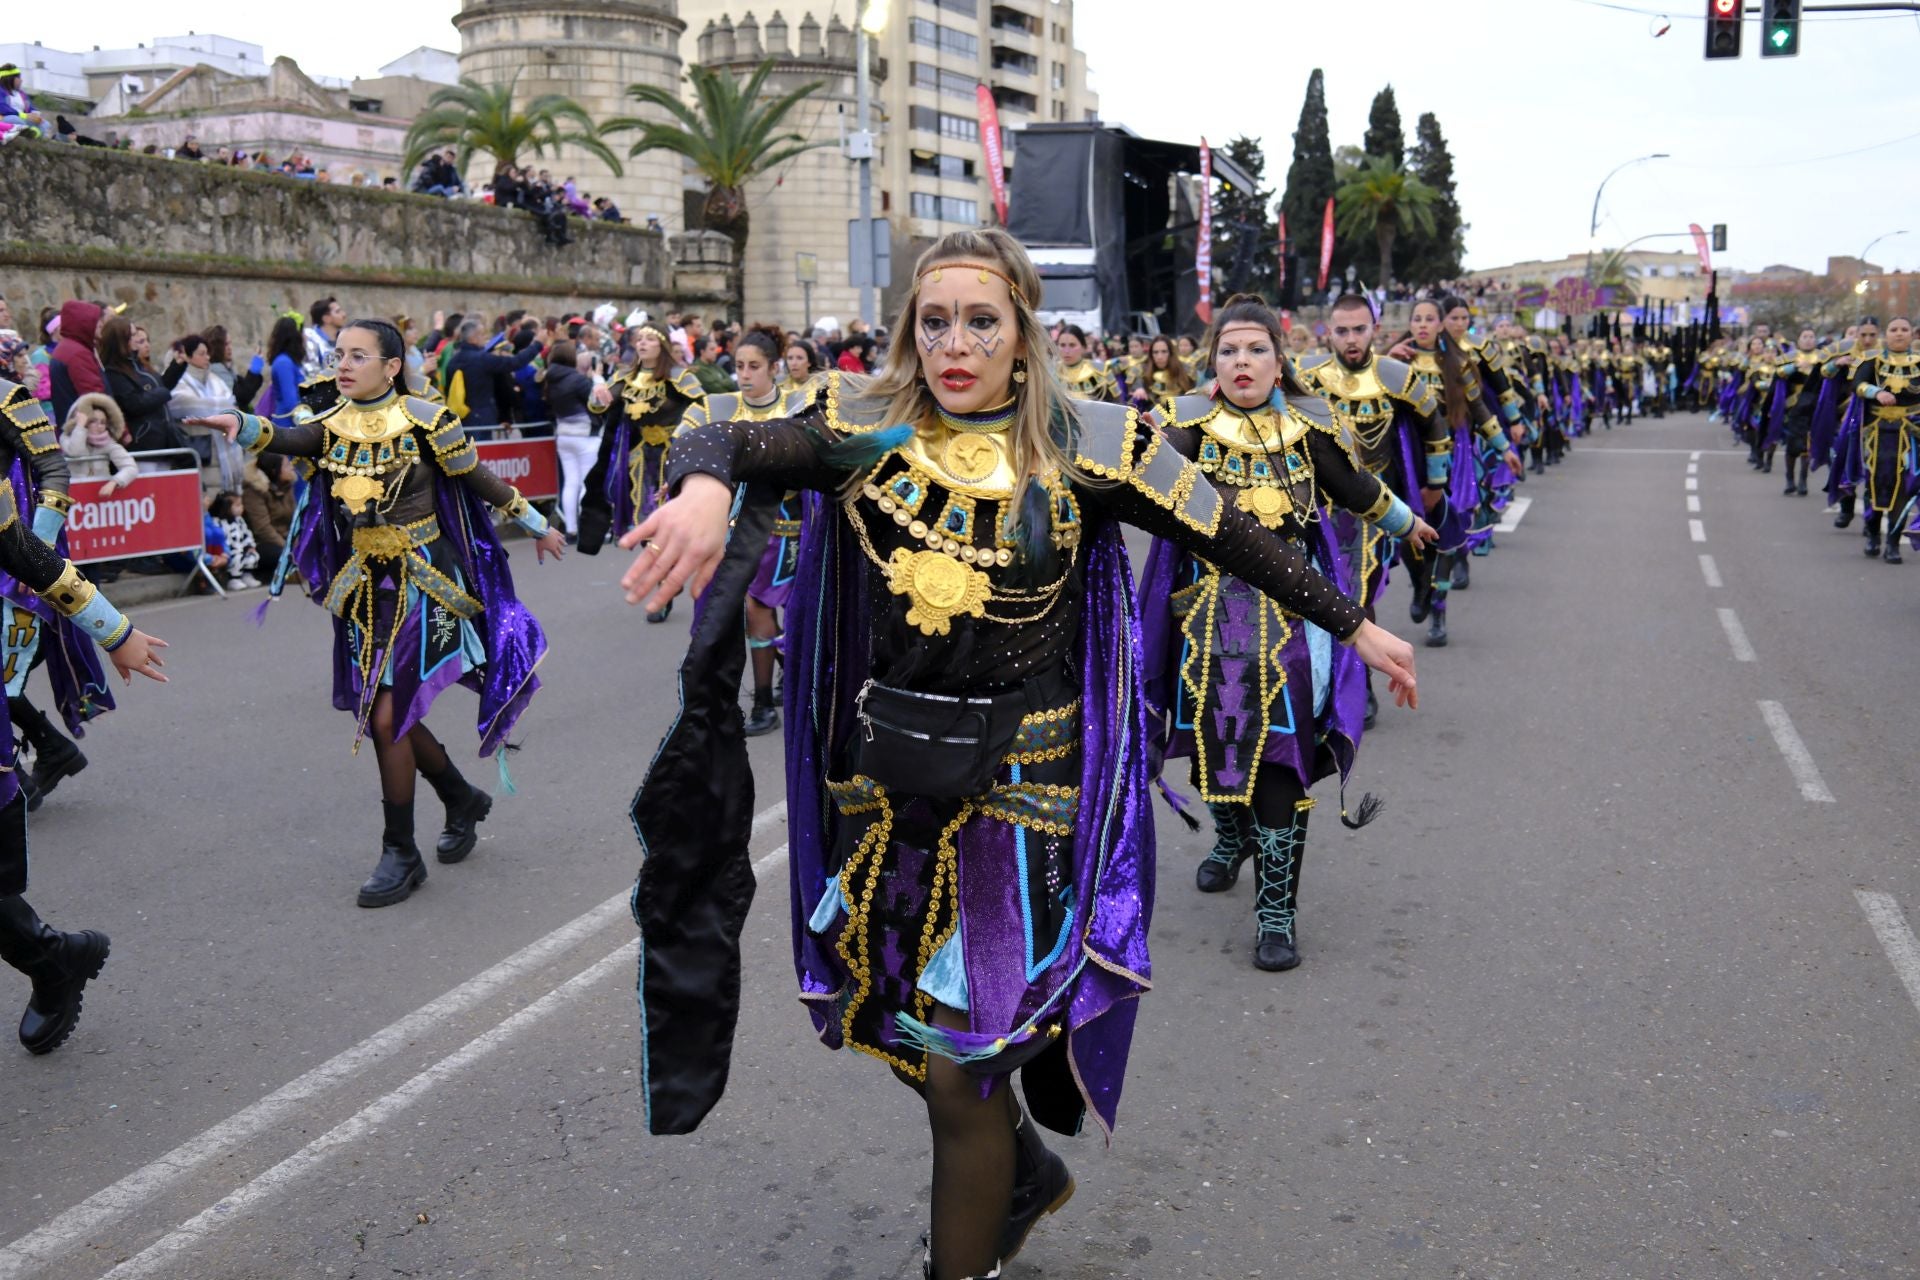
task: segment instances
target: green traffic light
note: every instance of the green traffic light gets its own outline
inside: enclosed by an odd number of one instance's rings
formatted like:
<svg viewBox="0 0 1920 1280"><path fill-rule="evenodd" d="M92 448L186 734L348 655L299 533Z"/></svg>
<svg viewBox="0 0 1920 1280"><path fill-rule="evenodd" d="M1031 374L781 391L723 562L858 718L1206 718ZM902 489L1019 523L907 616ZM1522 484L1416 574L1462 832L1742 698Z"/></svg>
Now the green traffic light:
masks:
<svg viewBox="0 0 1920 1280"><path fill-rule="evenodd" d="M1769 37L1770 42L1777 48L1784 49L1792 42L1793 34L1790 28L1782 27L1773 30Z"/></svg>

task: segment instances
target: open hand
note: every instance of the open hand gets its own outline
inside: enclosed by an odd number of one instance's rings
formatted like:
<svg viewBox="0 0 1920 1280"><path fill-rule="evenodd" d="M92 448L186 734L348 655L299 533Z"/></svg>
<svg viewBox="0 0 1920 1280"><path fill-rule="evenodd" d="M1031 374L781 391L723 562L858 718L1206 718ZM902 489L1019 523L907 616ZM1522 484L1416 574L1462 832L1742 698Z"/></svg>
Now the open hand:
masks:
<svg viewBox="0 0 1920 1280"><path fill-rule="evenodd" d="M112 664L129 686L136 672L160 683L168 682L168 677L160 671L164 664L157 651L169 647L165 641L134 629L120 646L109 654Z"/></svg>
<svg viewBox="0 0 1920 1280"><path fill-rule="evenodd" d="M1413 528L1407 539L1417 546L1426 546L1438 541L1439 535L1436 529L1419 516L1415 516Z"/></svg>
<svg viewBox="0 0 1920 1280"><path fill-rule="evenodd" d="M1363 621L1347 642L1367 666L1388 676L1389 689L1396 706L1417 710L1418 698L1415 677L1414 651L1411 645L1373 622Z"/></svg>
<svg viewBox="0 0 1920 1280"><path fill-rule="evenodd" d="M1879 404L1885 406L1891 406L1896 404L1897 398L1892 392L1883 390L1877 393L1876 399Z"/></svg>
<svg viewBox="0 0 1920 1280"><path fill-rule="evenodd" d="M1524 471L1524 464L1516 451L1509 449L1504 456L1504 460L1510 469L1517 473Z"/></svg>
<svg viewBox="0 0 1920 1280"><path fill-rule="evenodd" d="M629 604L643 604L651 612L665 607L689 584L696 598L704 590L724 555L733 495L728 485L714 477L697 473L685 478L679 495L663 502L645 522L619 539L621 548L640 552L620 582Z"/></svg>
<svg viewBox="0 0 1920 1280"><path fill-rule="evenodd" d="M237 414L229 413L222 413L203 417L186 418L183 425L204 427L222 433L229 442L236 441L242 422Z"/></svg>
<svg viewBox="0 0 1920 1280"><path fill-rule="evenodd" d="M557 529L550 527L535 543L538 561L543 563L550 556L557 561L563 558L566 537Z"/></svg>

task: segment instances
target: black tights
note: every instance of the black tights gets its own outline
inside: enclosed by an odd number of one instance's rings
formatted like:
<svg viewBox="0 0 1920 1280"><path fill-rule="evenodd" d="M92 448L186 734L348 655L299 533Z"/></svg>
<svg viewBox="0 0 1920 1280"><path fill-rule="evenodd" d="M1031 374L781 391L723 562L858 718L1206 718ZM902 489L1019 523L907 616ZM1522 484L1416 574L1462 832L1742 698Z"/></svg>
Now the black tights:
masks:
<svg viewBox="0 0 1920 1280"><path fill-rule="evenodd" d="M776 654L772 645L780 633L778 615L772 609L749 597L745 606L746 627L750 642L749 650L752 663L756 693L766 691L770 694L774 680Z"/></svg>
<svg viewBox="0 0 1920 1280"><path fill-rule="evenodd" d="M933 1147L932 1200L930 1244L935 1280L954 1280L988 1275L998 1263L997 1248L1010 1211L1015 1168L1017 1110L1007 1078L999 1078L983 1098L980 1077L938 1055L928 1054L927 1080L923 1084L896 1071L895 1075L921 1096L926 1105ZM930 1021L948 1030L970 1030L967 1014L937 1005Z"/></svg>
<svg viewBox="0 0 1920 1280"><path fill-rule="evenodd" d="M444 747L423 723L416 723L403 738L394 738L395 714L391 690L382 690L376 697L370 720L370 727L380 774L383 800L390 804L410 806L414 799L416 773L444 774L451 764Z"/></svg>
<svg viewBox="0 0 1920 1280"><path fill-rule="evenodd" d="M1262 767L1255 784L1252 800L1254 819L1260 826L1272 829L1287 828L1294 823L1297 805L1307 796L1297 774L1292 768L1267 762Z"/></svg>

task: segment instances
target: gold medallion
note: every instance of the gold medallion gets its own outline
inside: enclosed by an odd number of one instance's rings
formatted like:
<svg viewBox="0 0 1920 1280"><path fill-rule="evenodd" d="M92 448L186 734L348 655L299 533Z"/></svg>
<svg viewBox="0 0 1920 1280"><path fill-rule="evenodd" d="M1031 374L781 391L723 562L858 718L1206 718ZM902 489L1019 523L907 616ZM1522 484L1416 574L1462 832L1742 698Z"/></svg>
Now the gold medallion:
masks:
<svg viewBox="0 0 1920 1280"><path fill-rule="evenodd" d="M1256 487L1242 490L1238 502L1239 506L1254 516L1265 527L1274 529L1292 510L1292 502L1286 493L1278 488Z"/></svg>
<svg viewBox="0 0 1920 1280"><path fill-rule="evenodd" d="M1908 389L1910 382L1908 378L1897 374L1884 379L1884 388L1897 396L1903 393Z"/></svg>
<svg viewBox="0 0 1920 1280"><path fill-rule="evenodd" d="M992 475L998 465L998 452L991 441L980 435L968 433L962 433L953 436L947 443L943 452L944 465L950 474L965 482L978 482Z"/></svg>
<svg viewBox="0 0 1920 1280"><path fill-rule="evenodd" d="M382 495L384 488L383 484L372 477L361 475L349 475L336 478L332 486L332 495L343 503L349 513L356 515L364 511L368 504Z"/></svg>
<svg viewBox="0 0 1920 1280"><path fill-rule="evenodd" d="M919 627L925 635L949 634L951 619L957 615L982 616L992 585L986 574L938 551L894 549L887 566L890 591L909 597L908 623Z"/></svg>

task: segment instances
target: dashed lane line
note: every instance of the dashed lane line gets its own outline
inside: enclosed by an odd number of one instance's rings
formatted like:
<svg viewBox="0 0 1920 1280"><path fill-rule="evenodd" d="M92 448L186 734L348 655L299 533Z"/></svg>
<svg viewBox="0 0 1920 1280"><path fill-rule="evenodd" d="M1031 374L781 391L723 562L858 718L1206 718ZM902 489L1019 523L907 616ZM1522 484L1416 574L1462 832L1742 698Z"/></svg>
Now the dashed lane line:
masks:
<svg viewBox="0 0 1920 1280"><path fill-rule="evenodd" d="M628 914L629 892L622 891L467 981L98 1192L0 1249L0 1280L18 1280L95 1237L103 1226L153 1201L216 1160L290 1120L311 1099L396 1054ZM755 838L787 818L784 800L756 814L751 829Z"/></svg>
<svg viewBox="0 0 1920 1280"><path fill-rule="evenodd" d="M1514 532L1534 501L1531 496L1522 496L1513 499L1502 519L1494 528L1495 533L1509 533Z"/></svg>
<svg viewBox="0 0 1920 1280"><path fill-rule="evenodd" d="M1690 492L1698 490L1699 481L1697 475L1685 477L1685 489Z"/></svg>
<svg viewBox="0 0 1920 1280"><path fill-rule="evenodd" d="M1704 543L1706 539L1703 521L1699 519L1692 519L1688 521L1691 540L1698 543Z"/></svg>
<svg viewBox="0 0 1920 1280"><path fill-rule="evenodd" d="M1897 901L1888 894L1865 890L1855 890L1856 896L1869 922L1916 1009L1920 1011L1920 939L1916 939Z"/></svg>
<svg viewBox="0 0 1920 1280"><path fill-rule="evenodd" d="M1703 553L1699 557L1700 568L1707 587L1713 589L1721 589L1724 584L1713 555Z"/></svg>
<svg viewBox="0 0 1920 1280"><path fill-rule="evenodd" d="M1732 650L1734 659L1739 662L1753 662L1757 660L1757 655L1734 609L1722 607L1716 610Z"/></svg>
<svg viewBox="0 0 1920 1280"><path fill-rule="evenodd" d="M1686 508L1689 513L1699 513L1701 510L1701 500L1697 494L1688 494L1686 497Z"/></svg>
<svg viewBox="0 0 1920 1280"><path fill-rule="evenodd" d="M1794 777L1805 800L1820 803L1835 803L1835 797L1825 783L1809 751L1795 729L1785 708L1777 701L1761 700L1758 705L1777 746Z"/></svg>

